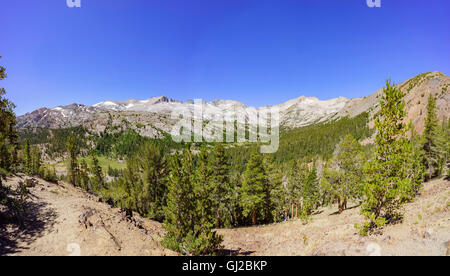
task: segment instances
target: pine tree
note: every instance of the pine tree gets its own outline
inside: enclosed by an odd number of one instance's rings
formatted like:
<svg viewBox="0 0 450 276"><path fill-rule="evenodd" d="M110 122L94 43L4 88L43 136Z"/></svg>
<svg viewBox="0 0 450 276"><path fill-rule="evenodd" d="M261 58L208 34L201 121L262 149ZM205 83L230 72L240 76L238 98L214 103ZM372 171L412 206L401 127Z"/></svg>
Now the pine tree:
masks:
<svg viewBox="0 0 450 276"><path fill-rule="evenodd" d="M287 181L283 181L283 177L282 179L281 177L279 185L274 186L274 187L271 193L271 200L273 204L272 216L274 222L280 222L289 218L289 202L288 191L286 185L285 185Z"/></svg>
<svg viewBox="0 0 450 276"><path fill-rule="evenodd" d="M302 188L307 179L308 173L308 169L305 163L294 160L290 167L288 177L288 181L286 186L287 190L287 195L289 203L290 213L290 218L296 218L300 215L302 208Z"/></svg>
<svg viewBox="0 0 450 276"><path fill-rule="evenodd" d="M195 175L195 180L194 193L198 196L197 201L196 212L199 218L199 221L204 221L200 224L206 225L212 228L215 224L215 219L216 215L214 211L214 206L213 197L214 189L213 180L214 170L211 166L209 159L207 149L203 145L198 155L196 168Z"/></svg>
<svg viewBox="0 0 450 276"><path fill-rule="evenodd" d="M307 221L314 211L319 207L320 203L320 196L319 183L318 181L316 165L314 163L312 169L309 173L305 181L302 186L302 205L301 218L303 221Z"/></svg>
<svg viewBox="0 0 450 276"><path fill-rule="evenodd" d="M143 195L143 182L139 174L139 166L137 161L134 157L128 160L126 169L124 171L124 176L123 176L126 195L128 195L124 199L122 203L125 209L128 214L132 214L133 210L143 215L144 205L141 199Z"/></svg>
<svg viewBox="0 0 450 276"><path fill-rule="evenodd" d="M439 120L437 116L436 109L436 101L433 95L430 94L427 105L427 115L425 119L424 140L423 148L424 152L424 157L425 164L427 168L427 179L430 179L436 175L438 170L440 156L440 152L438 146L438 140L440 136L439 129Z"/></svg>
<svg viewBox="0 0 450 276"><path fill-rule="evenodd" d="M29 135L27 135L25 143L24 154L24 169L26 173L31 173L31 162L32 164L31 153L30 140Z"/></svg>
<svg viewBox="0 0 450 276"><path fill-rule="evenodd" d="M265 196L266 198L265 188L267 184L267 176L265 172L261 155L255 150L252 154L248 162L247 167L244 173L244 180L241 191L240 198L240 202L243 209L243 215L247 217L250 215L251 217L251 221L253 225L257 224L261 217L264 212L265 204Z"/></svg>
<svg viewBox="0 0 450 276"><path fill-rule="evenodd" d="M163 208L166 203L167 183L165 174L167 170L166 168L167 164L164 152L162 148L153 144L147 143L142 146L139 154L137 154L138 161L143 172L142 177L144 181L143 193L145 204L146 213L152 218L158 220L162 220L164 216L163 212Z"/></svg>
<svg viewBox="0 0 450 276"><path fill-rule="evenodd" d="M333 162L334 166L333 170L326 170L324 180L325 178L326 183L324 183L331 195L330 201L337 201L338 207L338 212L341 213L347 208L347 204L349 200L362 198L362 188L361 184L363 177L362 169L363 169L365 159L364 154L361 149L361 145L349 134L344 139L339 148L339 152Z"/></svg>
<svg viewBox="0 0 450 276"><path fill-rule="evenodd" d="M7 93L4 88L0 88L0 154L0 177L6 173L11 172L16 165L15 150L16 152L18 144L17 141L17 132L15 127L16 123L16 118L14 112L15 105L3 96ZM0 81L6 78L5 68L2 66L0 66Z"/></svg>
<svg viewBox="0 0 450 276"><path fill-rule="evenodd" d="M4 177L15 169L17 160L17 149L18 145L17 138L17 132L15 127L16 123L16 118L14 111L15 105L3 96L7 93L4 88L0 88L0 206L8 202L9 203L10 189L2 186L2 181ZM7 77L5 68L0 65L0 81Z"/></svg>
<svg viewBox="0 0 450 276"><path fill-rule="evenodd" d="M76 141L74 136L72 135L71 135L67 138L66 147L69 157L69 165L68 170L70 177L70 183L73 185L77 185L77 177L79 173L78 170L78 163L77 159L78 153L78 149Z"/></svg>
<svg viewBox="0 0 450 276"><path fill-rule="evenodd" d="M6 146L5 139L4 140L0 133L0 168L3 172L0 171L0 174L5 173L10 171L10 167L11 163L10 156L7 145ZM0 177L1 179L1 175Z"/></svg>
<svg viewBox="0 0 450 276"><path fill-rule="evenodd" d="M231 200L233 193L233 188L230 181L230 165L229 158L226 154L223 146L221 143L217 143L214 148L212 160L213 174L212 178L214 191L212 193L214 205L216 212L216 227L221 228L224 224L231 225Z"/></svg>
<svg viewBox="0 0 450 276"><path fill-rule="evenodd" d="M231 174L230 179L231 183L233 183L233 189L231 199L231 224L233 227L237 227L242 221L243 220L242 211L240 204L239 195L240 197L240 191L242 187L242 175L239 171L235 171Z"/></svg>
<svg viewBox="0 0 450 276"><path fill-rule="evenodd" d="M449 130L446 126L445 117L443 121L437 128L435 139L435 151L437 159L435 165L436 176L442 176L446 173L445 169L449 160L449 154L450 134Z"/></svg>
<svg viewBox="0 0 450 276"><path fill-rule="evenodd" d="M404 93L389 81L386 84L380 104L381 109L375 121L375 125L377 132L375 141L376 147L374 158L367 163L364 169L366 175L364 192L365 196L365 201L362 205L361 210L363 214L369 221L360 227L361 234L367 234L367 231L375 228L384 226L388 222L397 220L402 218L401 209L402 205L410 199L414 192L414 180L407 174L410 170L408 162L408 157L412 149L411 144L405 135L408 129L403 122L406 114L405 110Z"/></svg>
<svg viewBox="0 0 450 276"><path fill-rule="evenodd" d="M41 161L41 154L39 148L36 146L35 145L32 149L31 158L31 165L30 174L34 176L39 175L41 171L42 162Z"/></svg>
<svg viewBox="0 0 450 276"><path fill-rule="evenodd" d="M183 247L183 241L190 231L193 231L193 226L190 225L193 220L194 201L193 194L193 189L190 178L193 174L192 163L192 158L189 152L185 150L184 156L182 157L177 154L171 159L170 166L170 171L168 187L167 206L165 209L165 217L164 228L167 232L164 238L164 242L165 246L178 252L182 252L186 250Z"/></svg>
<svg viewBox="0 0 450 276"><path fill-rule="evenodd" d="M264 200L264 220L266 224L272 222L274 218L277 219L279 214L278 215L276 211L274 215L275 205L275 201L280 199L275 196L280 196L279 191L280 187L282 187L282 178L281 173L275 164L274 158L272 154L265 154L263 160L263 166L267 176L267 180L264 187L264 191L265 195Z"/></svg>
<svg viewBox="0 0 450 276"><path fill-rule="evenodd" d="M78 171L78 175L77 180L78 184L82 189L86 190L90 190L90 184L89 169L87 163L83 158L80 162Z"/></svg>
<svg viewBox="0 0 450 276"><path fill-rule="evenodd" d="M204 208L212 205L209 193L210 188L208 184L208 166L204 152L201 153L198 170L195 170L193 157L189 148L184 150L182 158L177 154L171 159L170 166L171 167L168 186L167 205L165 209L165 218L164 227L167 232L162 243L168 248L187 255L214 255L220 247L222 241L222 237L217 235L212 229L214 222L214 218L212 213Z"/></svg>
<svg viewBox="0 0 450 276"><path fill-rule="evenodd" d="M213 198L214 188L213 182L214 170L211 165L209 159L207 150L205 146L203 146L198 156L195 174L194 187L194 192L196 199L195 213L197 218L196 219L197 223L196 227L202 227L206 230L210 232L216 225L217 214L215 211Z"/></svg>
<svg viewBox="0 0 450 276"><path fill-rule="evenodd" d="M99 161L97 157L94 152L95 151L91 151L90 156L91 154L91 161L92 163L90 168L89 171L92 176L93 189L96 191L100 190L100 189L104 188L104 178L102 168L99 163ZM85 187L86 190L89 187Z"/></svg>
<svg viewBox="0 0 450 276"><path fill-rule="evenodd" d="M445 141L443 146L444 146L445 155L443 157L443 166L442 170L444 174L446 170L447 176L446 174L446 179L450 179L450 144L450 118L448 119L444 118L442 125L443 132Z"/></svg>
<svg viewBox="0 0 450 276"><path fill-rule="evenodd" d="M344 173L336 168L338 167L333 166L332 168L328 168L328 167L324 169L324 176L321 181L320 184L322 191L322 205L325 206L336 203L337 201L338 207L338 212L341 213L345 209L344 206L345 205L343 200L341 200L344 192L343 187L345 187L344 178Z"/></svg>

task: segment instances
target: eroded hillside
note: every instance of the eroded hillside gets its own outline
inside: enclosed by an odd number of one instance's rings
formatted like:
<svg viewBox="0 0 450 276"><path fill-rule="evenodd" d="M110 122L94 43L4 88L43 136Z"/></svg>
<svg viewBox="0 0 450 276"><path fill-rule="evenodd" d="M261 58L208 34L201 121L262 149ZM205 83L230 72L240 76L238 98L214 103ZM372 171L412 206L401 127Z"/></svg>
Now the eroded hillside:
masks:
<svg viewBox="0 0 450 276"><path fill-rule="evenodd" d="M35 187L30 188L31 196L27 206L28 214L23 224L9 223L3 219L0 225L2 233L0 237L0 255L65 256L72 255L93 256L137 255L152 256L175 255L171 251L164 249L159 242L163 233L161 223L142 218L136 214L131 218L119 210L101 202L95 197L77 188L62 182L58 185L44 181L39 179ZM14 186L20 181L25 180L18 177L8 179L7 185Z"/></svg>

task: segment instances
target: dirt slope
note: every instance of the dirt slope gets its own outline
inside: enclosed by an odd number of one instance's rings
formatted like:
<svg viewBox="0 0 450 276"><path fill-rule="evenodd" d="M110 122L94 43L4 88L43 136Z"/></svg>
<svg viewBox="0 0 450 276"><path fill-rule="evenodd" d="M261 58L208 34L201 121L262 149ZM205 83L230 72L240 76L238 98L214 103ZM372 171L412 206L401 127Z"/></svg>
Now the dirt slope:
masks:
<svg viewBox="0 0 450 276"><path fill-rule="evenodd" d="M335 215L336 209L325 209L318 215L314 216L310 224L304 225L299 221L292 221L266 226L234 229L218 230L224 237L224 246L234 254L245 255L393 255L450 255L450 181L436 180L424 184L423 193L413 202L407 205L404 223L386 227L381 235L361 237L354 228L354 224L363 222L358 207L348 210L339 215Z"/></svg>
<svg viewBox="0 0 450 276"><path fill-rule="evenodd" d="M98 202L96 198L70 185L63 183L56 185L40 180L38 185L30 189L32 194L31 202L28 207L32 211L22 227L12 224L6 224L0 222L0 255L55 255L59 256L78 255L86 256L99 255L174 255L174 253L162 248L158 242L163 234L162 228L160 224L151 220L143 219L136 215L132 220L126 218L118 209L110 208L107 204ZM16 177L8 180L7 185L16 185L20 178Z"/></svg>

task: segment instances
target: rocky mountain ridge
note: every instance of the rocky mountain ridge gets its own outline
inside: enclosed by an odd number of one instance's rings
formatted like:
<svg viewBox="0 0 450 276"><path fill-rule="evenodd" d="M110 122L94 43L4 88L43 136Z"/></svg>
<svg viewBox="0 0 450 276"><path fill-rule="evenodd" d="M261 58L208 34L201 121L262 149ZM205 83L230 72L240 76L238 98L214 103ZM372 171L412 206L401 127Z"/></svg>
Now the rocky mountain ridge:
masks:
<svg viewBox="0 0 450 276"><path fill-rule="evenodd" d="M34 128L38 127L55 129L76 126L83 126L95 132L102 132L109 124L123 126L125 122L128 127L138 130L141 135L149 137L158 137L163 132L170 132L177 120L172 117L172 113L181 114L193 113L194 101L183 102L171 99L165 96L153 97L146 100L106 101L90 106L75 104L51 108L42 108L18 117L18 128ZM364 112L376 113L382 88L363 98L348 99L343 97L323 101L313 97L301 97L273 106L280 110L280 124L285 127L295 128L336 119L346 116L354 117ZM405 94L405 98L407 113L407 120L413 122L419 132L423 129L423 119L426 114L426 104L429 93L433 94L437 98L438 114L441 119L447 115L450 101L450 77L440 72L431 72L422 74L397 85ZM252 108L240 102L229 100L216 100L208 103L203 102L203 119L208 120L214 120L217 114L225 114L234 115L239 112L244 112L247 119L252 112L256 112L267 107Z"/></svg>

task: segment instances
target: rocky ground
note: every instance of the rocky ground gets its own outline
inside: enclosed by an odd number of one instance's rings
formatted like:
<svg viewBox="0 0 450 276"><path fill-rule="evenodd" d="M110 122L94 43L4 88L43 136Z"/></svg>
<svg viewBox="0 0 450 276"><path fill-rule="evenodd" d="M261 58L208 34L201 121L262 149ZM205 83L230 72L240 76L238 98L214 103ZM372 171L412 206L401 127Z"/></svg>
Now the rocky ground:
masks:
<svg viewBox="0 0 450 276"><path fill-rule="evenodd" d="M403 223L388 226L383 230L381 235L374 235L366 237L361 237L353 226L363 221L359 211L359 207L355 206L339 215L334 208L324 209L305 226L299 221L291 221L267 226L219 230L224 236L224 246L234 254L251 255L336 255L340 256L359 255L450 255L450 182L441 179L425 183L424 188L421 195L405 207L405 218Z"/></svg>
<svg viewBox="0 0 450 276"><path fill-rule="evenodd" d="M334 208L323 209L312 218L311 222L305 225L296 220L266 226L218 230L224 237L224 255L386 255L450 255L450 182L442 179L438 179L425 184L421 195L405 207L405 218L403 223L389 226L384 229L382 234L362 238L355 229L354 224L364 221L359 212L359 207L355 206L339 215ZM164 232L160 223L135 215L131 219L119 210L101 202L95 197L66 183L54 184L38 179L36 186L31 188L31 199L28 205L29 213L23 225L8 223L0 218L0 255L56 255L60 256L77 255L176 255L163 247L159 244ZM7 180L7 185L14 186L26 177L14 177Z"/></svg>
<svg viewBox="0 0 450 276"><path fill-rule="evenodd" d="M31 198L28 207L29 211L28 218L21 227L16 224L7 224L0 222L1 231L0 240L0 255L55 255L59 256L78 255L88 256L97 255L175 255L171 251L164 249L159 242L164 233L159 223L142 218L135 214L132 218L127 218L125 213L104 203L98 202L97 198L83 191L65 183L53 184L39 179L37 185L31 189ZM23 178L15 177L8 180L8 185L15 186Z"/></svg>

